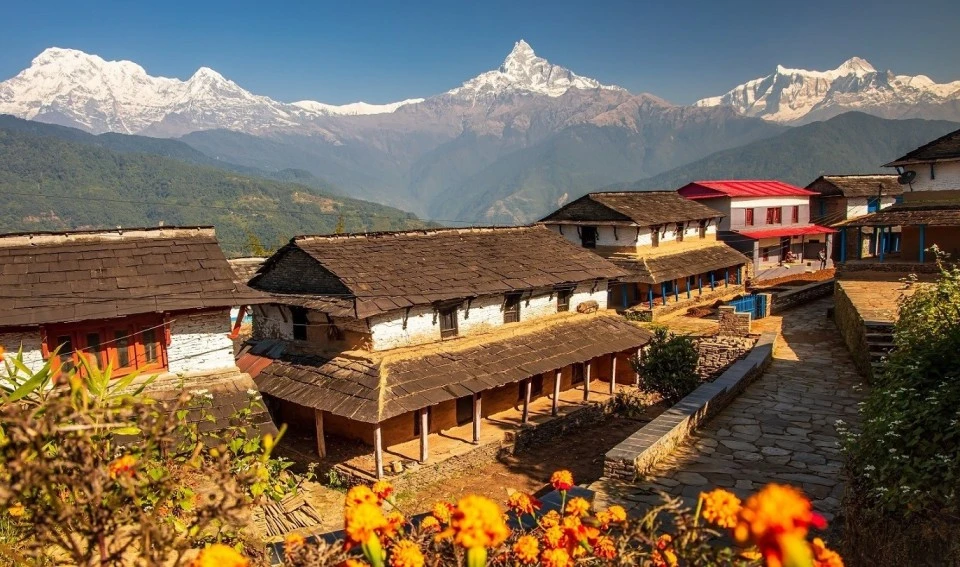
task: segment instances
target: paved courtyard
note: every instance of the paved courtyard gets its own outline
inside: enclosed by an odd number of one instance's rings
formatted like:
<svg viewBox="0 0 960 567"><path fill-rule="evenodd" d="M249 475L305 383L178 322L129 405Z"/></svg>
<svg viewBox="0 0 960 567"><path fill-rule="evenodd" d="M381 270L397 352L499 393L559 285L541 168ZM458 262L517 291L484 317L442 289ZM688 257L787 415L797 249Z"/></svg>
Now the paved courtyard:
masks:
<svg viewBox="0 0 960 567"><path fill-rule="evenodd" d="M865 392L856 387L860 380L834 324L825 314L834 299L825 298L758 322L755 326L766 329L782 327L772 364L764 374L686 443L661 462L649 477L634 484L603 481L593 484L599 506L619 503L639 513L649 505L660 501L657 490L681 497L693 508L699 493L717 487L725 487L744 497L767 483L786 483L802 488L813 501L816 509L830 519L837 513L843 489L836 420L841 419L848 423L856 423L858 404Z"/></svg>

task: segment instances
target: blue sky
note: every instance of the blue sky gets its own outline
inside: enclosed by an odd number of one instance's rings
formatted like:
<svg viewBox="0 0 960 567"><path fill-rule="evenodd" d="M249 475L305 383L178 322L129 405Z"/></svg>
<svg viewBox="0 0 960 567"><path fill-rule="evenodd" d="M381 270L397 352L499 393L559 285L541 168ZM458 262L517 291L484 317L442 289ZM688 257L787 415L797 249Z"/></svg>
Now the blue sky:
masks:
<svg viewBox="0 0 960 567"><path fill-rule="evenodd" d="M311 99L335 104L361 100L380 103L442 92L483 71L497 67L518 38L525 38L541 56L579 73L638 92L650 92L679 104L721 93L745 80L770 73L776 65L819 69L833 68L852 55L864 57L879 69L891 69L900 74L925 74L940 82L960 79L960 1L944 0L833 2L823 1L721 2L706 0L639 2L605 1L502 2L498 1L348 2L309 2L288 5L258 2L90 2L7 2L0 25L0 78L7 79L26 67L34 56L48 46L76 48L110 59L130 59L144 66L150 74L187 78L200 66L212 67L250 91L284 101Z"/></svg>

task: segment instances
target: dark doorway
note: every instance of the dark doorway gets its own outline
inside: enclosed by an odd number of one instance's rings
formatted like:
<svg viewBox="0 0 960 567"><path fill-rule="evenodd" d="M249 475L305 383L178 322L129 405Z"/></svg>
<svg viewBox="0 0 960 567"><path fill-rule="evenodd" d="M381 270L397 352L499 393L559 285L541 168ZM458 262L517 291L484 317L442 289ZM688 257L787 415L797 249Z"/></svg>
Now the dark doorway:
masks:
<svg viewBox="0 0 960 567"><path fill-rule="evenodd" d="M596 248L597 232L597 228L593 226L583 226L581 229L581 243L584 248Z"/></svg>
<svg viewBox="0 0 960 567"><path fill-rule="evenodd" d="M464 396L466 397L457 398L456 403L456 419L458 425L464 425L471 422L473 418L473 396Z"/></svg>
<svg viewBox="0 0 960 567"><path fill-rule="evenodd" d="M573 365L572 384L578 384L584 381L584 363L577 363Z"/></svg>
<svg viewBox="0 0 960 567"><path fill-rule="evenodd" d="M780 242L780 251L779 256L780 262L784 262L789 256L791 241L791 237L781 237Z"/></svg>

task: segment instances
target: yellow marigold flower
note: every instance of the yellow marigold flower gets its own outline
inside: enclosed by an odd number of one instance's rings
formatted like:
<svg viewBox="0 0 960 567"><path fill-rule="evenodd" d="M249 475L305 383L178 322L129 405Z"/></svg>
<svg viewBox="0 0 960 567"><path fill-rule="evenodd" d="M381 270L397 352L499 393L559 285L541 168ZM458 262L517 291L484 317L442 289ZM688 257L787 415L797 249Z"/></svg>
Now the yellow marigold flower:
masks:
<svg viewBox="0 0 960 567"><path fill-rule="evenodd" d="M228 546L221 544L213 544L200 552L194 560L190 563L190 567L249 567L250 562L235 550Z"/></svg>
<svg viewBox="0 0 960 567"><path fill-rule="evenodd" d="M662 551L654 551L651 555L651 559L653 567L677 567L678 563L676 554L671 550L664 550Z"/></svg>
<svg viewBox="0 0 960 567"><path fill-rule="evenodd" d="M347 509L345 515L345 530L349 543L362 544L368 541L377 531L382 529L387 526L387 521L384 516L380 507L372 503L367 502L359 504Z"/></svg>
<svg viewBox="0 0 960 567"><path fill-rule="evenodd" d="M372 492L378 497L378 503L381 503L389 498L394 491L394 487L387 481L381 480L374 483L371 488Z"/></svg>
<svg viewBox="0 0 960 567"><path fill-rule="evenodd" d="M625 522L627 518L627 512L622 506L614 505L609 507L607 511L614 522L619 523Z"/></svg>
<svg viewBox="0 0 960 567"><path fill-rule="evenodd" d="M508 498L507 506L518 515L532 515L536 510L540 509L541 505L540 501L528 494L521 492L513 492Z"/></svg>
<svg viewBox="0 0 960 567"><path fill-rule="evenodd" d="M604 559L612 559L617 556L617 552L613 540L607 536L599 537L594 545L594 556Z"/></svg>
<svg viewBox="0 0 960 567"><path fill-rule="evenodd" d="M749 498L739 511L737 523L733 533L735 540L741 544L750 542L756 545L769 565L783 564L785 558L795 562L808 562L812 555L805 538L810 526L823 529L827 525L822 517L813 512L809 500L797 489L787 486L771 484Z"/></svg>
<svg viewBox="0 0 960 567"><path fill-rule="evenodd" d="M452 533L455 543L467 549L496 547L508 537L509 532L499 506L491 500L481 496L469 495L461 498L452 514L448 530Z"/></svg>
<svg viewBox="0 0 960 567"><path fill-rule="evenodd" d="M111 479L115 479L121 476L125 476L130 477L134 476L137 459L131 455L125 455L108 464L108 472Z"/></svg>
<svg viewBox="0 0 960 567"><path fill-rule="evenodd" d="M560 548L553 548L545 550L544 551L541 556L541 562L544 567L570 567L573 565L573 561L566 549Z"/></svg>
<svg viewBox="0 0 960 567"><path fill-rule="evenodd" d="M812 542L812 546L814 558L814 567L844 567L843 561L840 555L835 551L828 549L821 538L814 538Z"/></svg>
<svg viewBox="0 0 960 567"><path fill-rule="evenodd" d="M288 533L284 538L285 549L292 550L300 547L304 545L306 541L305 537L298 533Z"/></svg>
<svg viewBox="0 0 960 567"><path fill-rule="evenodd" d="M389 562L392 567L423 567L424 563L424 557L418 545L410 540L401 540L394 545L391 549Z"/></svg>
<svg viewBox="0 0 960 567"><path fill-rule="evenodd" d="M369 567L369 564L364 561L356 559L347 559L341 563L340 563L338 567Z"/></svg>
<svg viewBox="0 0 960 567"><path fill-rule="evenodd" d="M701 494L702 504L702 515L704 519L722 528L734 528L737 524L737 518L741 505L740 499L730 492L719 488L709 492Z"/></svg>
<svg viewBox="0 0 960 567"><path fill-rule="evenodd" d="M572 473L567 470L560 470L555 472L551 475L550 482L555 490L564 491L569 490L574 484Z"/></svg>
<svg viewBox="0 0 960 567"><path fill-rule="evenodd" d="M444 501L436 502L432 510L432 514L441 524L445 525L450 523L454 506L448 502Z"/></svg>
<svg viewBox="0 0 960 567"><path fill-rule="evenodd" d="M590 507L590 503L583 498L575 497L568 501L565 508L565 513L572 516L581 517L585 516L589 513Z"/></svg>
<svg viewBox="0 0 960 567"><path fill-rule="evenodd" d="M556 510L551 510L542 516L539 521L540 525L545 529L559 525L561 518L559 514Z"/></svg>
<svg viewBox="0 0 960 567"><path fill-rule="evenodd" d="M19 503L13 505L8 508L7 512L10 516L15 518L19 518L24 516L26 512L24 505Z"/></svg>
<svg viewBox="0 0 960 567"><path fill-rule="evenodd" d="M542 538L543 543L546 548L551 549L562 547L565 547L566 543L565 531L559 526L553 526L544 530Z"/></svg>
<svg viewBox="0 0 960 567"><path fill-rule="evenodd" d="M348 509L365 503L372 504L379 504L379 501L375 493L368 487L364 485L357 485L348 490L345 500L345 508Z"/></svg>
<svg viewBox="0 0 960 567"><path fill-rule="evenodd" d="M514 543L513 550L514 554L521 563L532 565L537 562L539 553L539 544L536 538L531 535L523 535Z"/></svg>
<svg viewBox="0 0 960 567"><path fill-rule="evenodd" d="M406 520L402 513L397 510L393 510L386 515L386 526L381 531L381 535L386 539L391 539L395 537L398 532L406 522Z"/></svg>
<svg viewBox="0 0 960 567"><path fill-rule="evenodd" d="M423 518L420 524L420 527L423 532L427 533L440 531L441 526L439 522L436 517L432 516L427 516Z"/></svg>

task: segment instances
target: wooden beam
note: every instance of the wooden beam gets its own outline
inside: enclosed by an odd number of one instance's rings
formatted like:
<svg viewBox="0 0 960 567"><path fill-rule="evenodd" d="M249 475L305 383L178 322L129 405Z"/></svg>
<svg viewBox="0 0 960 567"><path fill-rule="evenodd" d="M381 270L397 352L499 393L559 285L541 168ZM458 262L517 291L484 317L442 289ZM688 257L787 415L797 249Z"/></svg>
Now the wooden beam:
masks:
<svg viewBox="0 0 960 567"><path fill-rule="evenodd" d="M243 305L239 307L238 316L236 321L231 332L228 336L230 339L234 339L238 338L241 328L243 320L246 314L247 306Z"/></svg>
<svg viewBox="0 0 960 567"><path fill-rule="evenodd" d="M524 424L528 423L529 419L529 405L531 400L532 390L532 379L529 378L524 381L524 395L522 415L522 423Z"/></svg>
<svg viewBox="0 0 960 567"><path fill-rule="evenodd" d="M555 375L555 381L553 391L553 396L551 414L553 416L558 416L558 401L560 393L560 389L562 373L562 369L557 369Z"/></svg>
<svg viewBox="0 0 960 567"><path fill-rule="evenodd" d="M592 361L587 361L585 364L584 389L583 400L588 402L589 398L590 384L591 373Z"/></svg>
<svg viewBox="0 0 960 567"><path fill-rule="evenodd" d="M476 392L473 396L473 438L472 440L473 444L479 444L480 440L481 403L481 394Z"/></svg>
<svg viewBox="0 0 960 567"><path fill-rule="evenodd" d="M419 410L420 430L420 455L419 462L422 464L426 464L428 457L428 445L429 423L429 408L424 408Z"/></svg>
<svg viewBox="0 0 960 567"><path fill-rule="evenodd" d="M617 357L617 353L611 353L611 368L610 385L609 392L612 397L616 393L616 377Z"/></svg>
<svg viewBox="0 0 960 567"><path fill-rule="evenodd" d="M315 423L316 433L317 453L320 458L324 458L327 454L325 440L323 417L323 413L320 409L315 409Z"/></svg>
<svg viewBox="0 0 960 567"><path fill-rule="evenodd" d="M375 465L376 471L376 479L382 479L384 475L383 470L383 458L382 435L382 431L381 424L377 423L375 427L374 432Z"/></svg>
<svg viewBox="0 0 960 567"><path fill-rule="evenodd" d="M638 389L640 386L640 382L641 376L638 370L635 374L635 385ZM642 348L637 348L637 354L638 362L642 360L643 352Z"/></svg>

